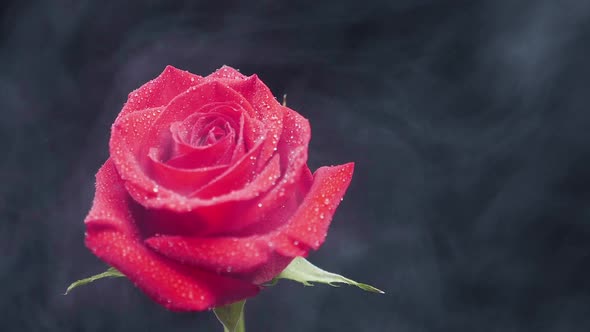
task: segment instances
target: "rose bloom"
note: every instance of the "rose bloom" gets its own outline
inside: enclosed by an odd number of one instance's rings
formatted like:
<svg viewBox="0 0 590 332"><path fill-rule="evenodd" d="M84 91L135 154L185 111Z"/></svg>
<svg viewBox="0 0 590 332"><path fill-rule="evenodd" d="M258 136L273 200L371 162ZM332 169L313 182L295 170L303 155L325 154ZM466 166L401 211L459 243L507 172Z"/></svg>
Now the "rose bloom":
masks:
<svg viewBox="0 0 590 332"><path fill-rule="evenodd" d="M203 77L168 66L160 76L132 92L113 125L110 141L110 157L96 174L96 193L92 207L86 219L86 246L98 257L121 272L152 299L171 310L196 311L224 305L256 295L265 283L277 275L297 256L306 256L311 249L318 249L324 241L330 221L351 180L354 164L319 168L313 175L306 164L311 131L308 121L296 112L278 103L268 88L256 75L247 77L226 65L209 76Z"/></svg>

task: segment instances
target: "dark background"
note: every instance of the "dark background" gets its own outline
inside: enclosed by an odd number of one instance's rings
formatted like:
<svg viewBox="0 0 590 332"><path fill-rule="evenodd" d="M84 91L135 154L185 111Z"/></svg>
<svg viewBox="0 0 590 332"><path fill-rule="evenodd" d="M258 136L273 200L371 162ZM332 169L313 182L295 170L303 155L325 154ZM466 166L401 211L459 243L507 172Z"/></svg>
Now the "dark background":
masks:
<svg viewBox="0 0 590 332"><path fill-rule="evenodd" d="M0 51L0 330L5 331L221 331L212 313L172 313L156 305L124 279L99 281L65 296L61 295L71 281L103 271L106 267L83 246L83 220L92 202L94 174L108 154L109 128L129 92L160 73L167 63L204 76L226 63L248 74L257 73L278 97L287 92L289 105L311 120L310 168L356 160L356 172L350 189L333 222L327 243L309 259L324 268L385 289L386 295L369 294L350 287L317 286L309 289L286 281L247 303L248 331L590 331L590 78L590 2L582 0L482 1L280 1L86 1L45 1L4 1L1 8Z"/></svg>

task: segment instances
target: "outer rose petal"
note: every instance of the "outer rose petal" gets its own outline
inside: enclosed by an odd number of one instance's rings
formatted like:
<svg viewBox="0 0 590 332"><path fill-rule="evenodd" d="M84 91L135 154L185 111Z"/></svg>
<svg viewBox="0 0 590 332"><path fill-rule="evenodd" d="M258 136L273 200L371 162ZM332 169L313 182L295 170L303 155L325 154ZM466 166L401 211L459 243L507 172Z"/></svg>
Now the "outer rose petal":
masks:
<svg viewBox="0 0 590 332"><path fill-rule="evenodd" d="M271 253L267 247L264 236L257 236L246 238L242 238L227 236L201 238L201 237L167 236L150 237L146 241L149 247L162 254L173 259L206 268L209 270L223 272L244 272L252 270L260 265L268 262Z"/></svg>
<svg viewBox="0 0 590 332"><path fill-rule="evenodd" d="M161 74L156 78L146 83L142 86L129 94L128 100L119 115L121 117L135 111L150 108L160 107L168 104L174 98L192 86L199 84L203 81L202 77L188 72L180 70L171 66L167 66Z"/></svg>
<svg viewBox="0 0 590 332"><path fill-rule="evenodd" d="M293 245L297 248L299 244L304 244L312 248L317 250L325 240L326 234L334 213L345 193L350 183L354 168L354 163L349 163L340 166L324 167L319 168L314 174L314 178L313 183L307 195L293 216L284 229L279 232L280 243L284 246L284 241L293 241ZM293 254L290 250L279 251L282 255L290 256ZM286 246L285 249L294 249Z"/></svg>
<svg viewBox="0 0 590 332"><path fill-rule="evenodd" d="M225 236L227 237L195 238L176 236L167 236L153 237L146 240L147 245L165 256L213 271L223 273L240 276L240 279L249 281L255 284L259 284L269 281L282 271L291 261L295 257L287 257L275 253L273 247L268 245L272 239L273 234L254 236L244 238Z"/></svg>
<svg viewBox="0 0 590 332"><path fill-rule="evenodd" d="M86 245L97 256L123 273L136 285L155 301L172 310L185 311L203 310L233 302L256 295L261 288L247 282L209 272L190 266L169 260L155 253L144 245L137 231L130 207L131 202L112 162L109 159L97 174L97 189L93 206L85 221L87 226Z"/></svg>
<svg viewBox="0 0 590 332"><path fill-rule="evenodd" d="M320 168L314 175L314 181L306 196L293 215L287 223L271 232L246 236L225 236L201 238L200 237L164 236L152 237L146 240L147 245L165 256L214 271L240 273L246 279L255 282L266 282L280 272L293 257L300 256L306 256L310 248L318 249L325 239L328 227L335 211L345 193L351 179L354 167L353 162L344 165ZM276 271L268 267L275 266Z"/></svg>

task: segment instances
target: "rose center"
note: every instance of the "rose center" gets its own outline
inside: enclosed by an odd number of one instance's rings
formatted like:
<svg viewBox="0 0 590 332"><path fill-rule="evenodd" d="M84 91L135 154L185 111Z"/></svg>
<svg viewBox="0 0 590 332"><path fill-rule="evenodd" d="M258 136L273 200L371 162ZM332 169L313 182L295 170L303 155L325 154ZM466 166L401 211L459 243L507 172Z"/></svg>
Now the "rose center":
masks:
<svg viewBox="0 0 590 332"><path fill-rule="evenodd" d="M188 143L193 146L207 146L215 143L228 134L232 129L230 125L226 119L217 117L213 119L206 118L196 122L193 127L191 133Z"/></svg>

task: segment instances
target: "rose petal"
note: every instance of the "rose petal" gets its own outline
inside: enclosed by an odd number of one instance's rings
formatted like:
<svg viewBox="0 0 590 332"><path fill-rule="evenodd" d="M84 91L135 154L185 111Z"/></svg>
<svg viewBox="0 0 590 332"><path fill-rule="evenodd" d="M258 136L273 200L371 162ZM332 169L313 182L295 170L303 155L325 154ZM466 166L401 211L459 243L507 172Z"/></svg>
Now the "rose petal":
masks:
<svg viewBox="0 0 590 332"><path fill-rule="evenodd" d="M158 160L156 149L152 149L148 155L150 162L146 168L146 170L152 178L157 179L158 185L184 195L188 195L198 189L225 172L229 166L224 164L192 169L179 168L169 163L164 163Z"/></svg>
<svg viewBox="0 0 590 332"><path fill-rule="evenodd" d="M145 241L148 246L159 253L175 260L181 261L208 269L217 272L245 272L251 270L268 261L271 253L267 248L264 237L252 237L245 239L241 239L233 237L220 237L194 238L183 236L158 236L146 239Z"/></svg>
<svg viewBox="0 0 590 332"><path fill-rule="evenodd" d="M257 285L271 280L287 266L293 258L276 254L268 244L268 236L257 236L244 239L235 237L191 238L176 236L161 236L147 239L146 244L151 248L164 256L213 271L217 273L239 275L241 280L247 280Z"/></svg>
<svg viewBox="0 0 590 332"><path fill-rule="evenodd" d="M239 275L241 280L246 280L258 285L269 281L282 271L294 258L275 254L268 236L255 236L247 238L227 237L201 238L190 238L178 236L161 236L147 239L146 243L150 248L167 257L223 274Z"/></svg>
<svg viewBox="0 0 590 332"><path fill-rule="evenodd" d="M188 72L180 70L171 66L167 66L161 74L156 78L146 83L136 90L130 93L127 101L118 117L123 117L130 113L148 108L154 108L166 105L174 98L192 86L199 84L203 81L202 77Z"/></svg>
<svg viewBox="0 0 590 332"><path fill-rule="evenodd" d="M299 256L306 257L310 249L318 249L325 239L332 217L344 194L351 180L354 167L354 163L349 163L344 165L320 168L314 173L313 182L303 201L297 204L297 209L286 223L267 234L267 229L263 227L264 223L254 225L250 228L261 232L275 252L287 257L295 257ZM306 179L305 170L301 176Z"/></svg>
<svg viewBox="0 0 590 332"><path fill-rule="evenodd" d="M267 190L273 186L280 173L279 157L275 156L262 171L253 181L243 188L236 190L224 195L208 198L219 203L216 205L209 205L200 207L196 212L202 221L208 224L206 234L230 233L243 228L249 224L258 221L258 217L254 215L255 221L244 218L243 213L244 207L257 206L251 200L256 197L263 195ZM214 195L217 187L213 186L207 194ZM222 186L223 182L218 184ZM203 235L206 232L202 230Z"/></svg>
<svg viewBox="0 0 590 332"><path fill-rule="evenodd" d="M137 183L142 183L147 187L152 187L156 184L153 180L148 178L144 171L142 166L147 162L147 156L150 147L154 147L159 145L157 141L153 137L149 137L150 128L157 118L161 111L160 107L153 109L147 109L128 114L125 116L119 116L115 121L112 127L111 136L109 144L111 157L118 170L119 173L124 180L133 180Z"/></svg>
<svg viewBox="0 0 590 332"><path fill-rule="evenodd" d="M303 173L301 167L298 175L294 174L288 177L281 178L269 191L262 195L256 200L245 205L239 212L240 228L233 230L238 236L248 236L272 232L287 222L291 217L303 199L311 184L312 180L311 174L303 161L303 167L308 171ZM303 148L293 151L292 155L296 158L306 154Z"/></svg>
<svg viewBox="0 0 590 332"><path fill-rule="evenodd" d="M167 133L170 124L178 121L182 121L195 113L204 113L222 104L227 105L235 105L237 114L244 112L251 117L254 112L248 101L234 90L227 86L219 82L214 81L212 82L206 81L203 83L192 87L172 100L163 110L157 121L153 125L154 130Z"/></svg>
<svg viewBox="0 0 590 332"><path fill-rule="evenodd" d="M273 259L279 259L273 253L278 253L283 256L291 259L298 256L307 256L309 249L318 249L324 240L333 215L351 180L354 164L350 163L344 165L320 168L315 172L313 183L307 194L287 223L271 232L244 236L223 236L202 238L186 236L169 236L151 237L145 241L151 248L168 257L201 267L216 271L221 267L237 273L242 273L245 278L259 282L266 282L282 270L271 271L267 269L256 270L264 264L271 264ZM288 259L280 262L288 264Z"/></svg>
<svg viewBox="0 0 590 332"><path fill-rule="evenodd" d="M225 194L231 194L240 195L241 200L255 197L265 192L274 185L280 176L280 160L279 155L275 155L263 169L258 173L254 172L256 168L253 168L254 162L245 162L251 158L244 158L230 171L226 172L197 191L191 196L203 199L208 199ZM255 161L255 158L250 161Z"/></svg>
<svg viewBox="0 0 590 332"><path fill-rule="evenodd" d="M245 208L240 213L241 224L245 227L240 231L240 235L263 234L272 231L287 222L301 202L311 186L313 178L307 166L307 154L311 133L308 121L296 112L286 108L284 120L285 126L277 148L281 159L281 178L273 188L256 202Z"/></svg>
<svg viewBox="0 0 590 332"><path fill-rule="evenodd" d="M280 233L281 237L287 236L293 241L297 241L317 250L325 240L326 234L334 213L337 207L340 203L350 183L354 169L354 162L342 165L329 167L321 167L314 173L313 182L309 191L297 210L291 219L287 224L285 229Z"/></svg>
<svg viewBox="0 0 590 332"><path fill-rule="evenodd" d="M250 116L257 119L263 123L266 130L266 135L262 149L260 160L264 162L269 159L276 150L283 126L283 118L285 109L277 102L269 88L259 79L257 75L253 75L244 79L224 80L224 84L234 90L239 94L247 101L249 105L255 106L254 110L254 114L250 114Z"/></svg>
<svg viewBox="0 0 590 332"><path fill-rule="evenodd" d="M260 288L247 282L215 274L167 259L146 248L140 239L129 206L130 200L112 162L108 160L98 172L96 194L92 208L85 220L87 226L86 245L95 255L120 271L155 301L172 310L186 311L203 310L237 301L257 294Z"/></svg>
<svg viewBox="0 0 590 332"><path fill-rule="evenodd" d="M230 66L224 65L222 67L211 74L207 76L207 79L230 79L228 80L244 79L247 77L246 76L240 73L240 72Z"/></svg>

